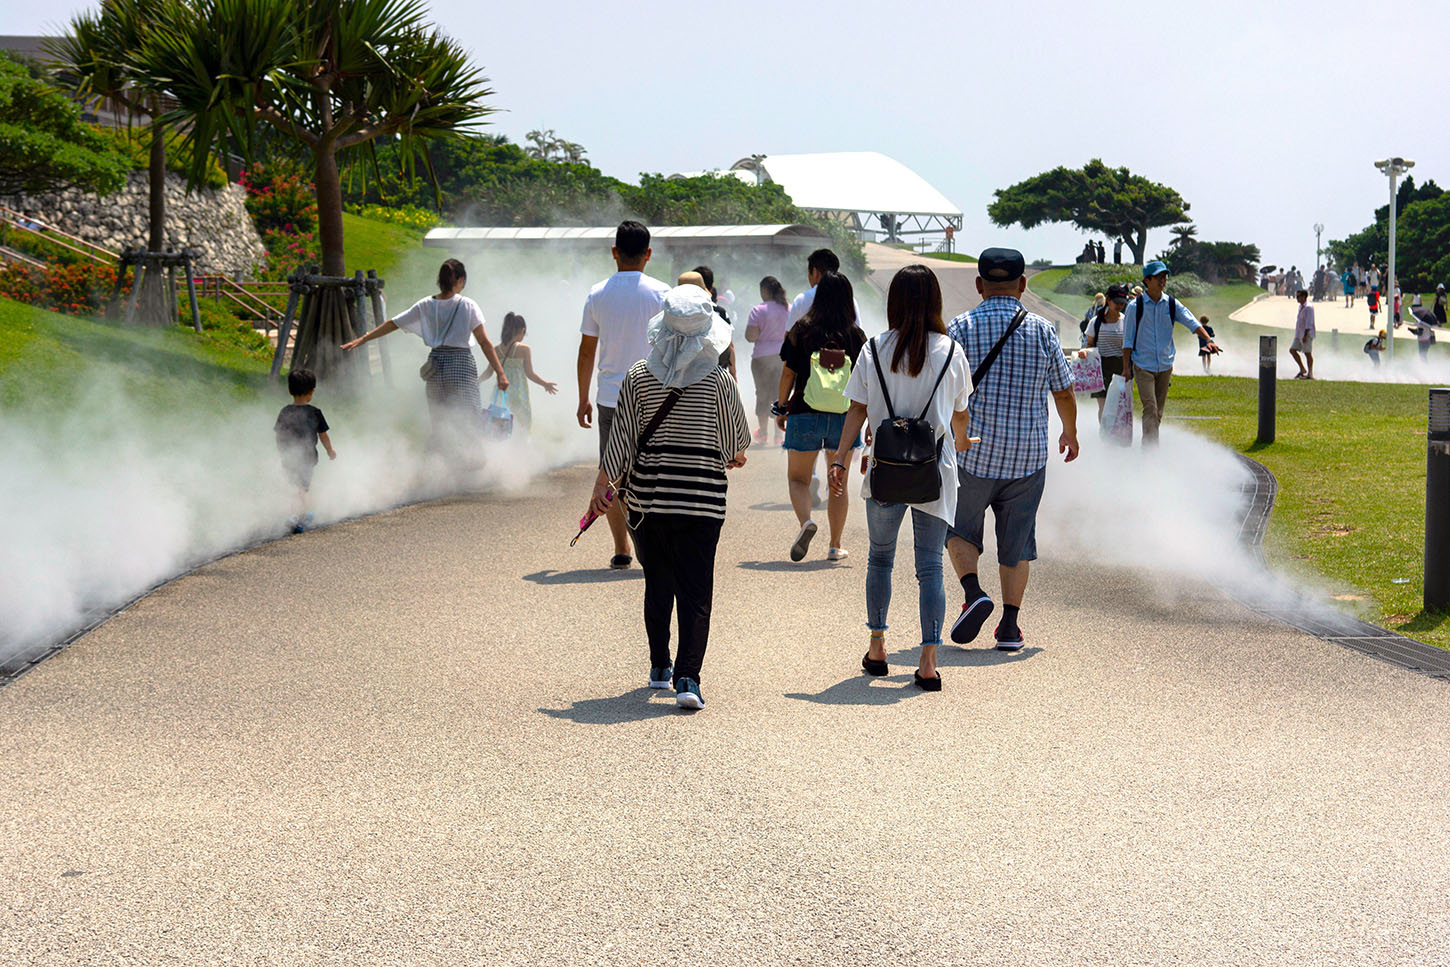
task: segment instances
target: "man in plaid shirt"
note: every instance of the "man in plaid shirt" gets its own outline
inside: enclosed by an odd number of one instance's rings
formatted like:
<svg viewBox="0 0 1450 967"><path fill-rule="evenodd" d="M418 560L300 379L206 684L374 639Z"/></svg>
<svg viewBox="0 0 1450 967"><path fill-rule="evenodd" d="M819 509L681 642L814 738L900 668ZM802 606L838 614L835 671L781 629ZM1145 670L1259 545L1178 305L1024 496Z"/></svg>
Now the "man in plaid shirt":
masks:
<svg viewBox="0 0 1450 967"><path fill-rule="evenodd" d="M1026 286L1023 255L1014 249L988 248L979 256L977 289L983 300L976 308L953 319L947 333L961 345L974 372L974 392L969 407L971 436L981 438L971 449L957 454L959 483L955 522L948 532L947 549L966 596L951 633L952 640L962 645L974 640L994 606L978 582L978 560L983 547L985 510L993 509L1004 613L995 632L997 650L1016 652L1025 644L1017 619L1029 576L1029 562L1036 558L1035 521L1043 490L1048 452L1048 394L1052 397L1064 429L1057 444L1069 463L1077 457L1076 408L1071 376L1054 326L1031 312L1007 338L989 369L977 380L976 373L1023 307L1019 299Z"/></svg>

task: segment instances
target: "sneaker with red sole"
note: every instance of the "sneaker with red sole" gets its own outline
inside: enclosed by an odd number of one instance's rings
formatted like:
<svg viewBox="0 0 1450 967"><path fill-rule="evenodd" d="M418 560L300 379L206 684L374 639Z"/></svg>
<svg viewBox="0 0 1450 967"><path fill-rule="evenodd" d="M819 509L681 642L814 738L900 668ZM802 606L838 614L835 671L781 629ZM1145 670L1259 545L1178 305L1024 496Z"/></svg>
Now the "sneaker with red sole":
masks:
<svg viewBox="0 0 1450 967"><path fill-rule="evenodd" d="M964 603L962 610L953 625L950 634L952 641L957 644L966 644L976 639L984 622L995 608L991 598L983 594L972 601Z"/></svg>
<svg viewBox="0 0 1450 967"><path fill-rule="evenodd" d="M1017 631L1015 640L1010 639L1004 640L1000 634L1000 626L993 632L996 639L996 650L1007 652L1018 652L1023 648L1025 643L1023 635L1019 627Z"/></svg>

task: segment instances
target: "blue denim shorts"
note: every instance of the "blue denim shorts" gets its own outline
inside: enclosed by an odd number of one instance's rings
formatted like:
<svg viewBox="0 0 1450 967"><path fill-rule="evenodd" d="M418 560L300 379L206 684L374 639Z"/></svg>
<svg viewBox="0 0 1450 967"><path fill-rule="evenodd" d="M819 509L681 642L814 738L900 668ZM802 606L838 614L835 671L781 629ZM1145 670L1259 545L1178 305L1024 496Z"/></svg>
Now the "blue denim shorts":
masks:
<svg viewBox="0 0 1450 967"><path fill-rule="evenodd" d="M976 477L958 468L958 492L954 523L950 526L948 536L964 539L982 551L985 513L989 506L993 511L999 564L1009 567L1036 559L1035 522L1045 483L1045 466L1034 473L1022 478L1002 479Z"/></svg>
<svg viewBox="0 0 1450 967"><path fill-rule="evenodd" d="M824 449L833 451L839 448L841 433L844 427L845 414L805 412L790 414L787 419L787 427L783 443L785 450L801 452L818 452ZM861 447L859 436L852 445L853 449Z"/></svg>

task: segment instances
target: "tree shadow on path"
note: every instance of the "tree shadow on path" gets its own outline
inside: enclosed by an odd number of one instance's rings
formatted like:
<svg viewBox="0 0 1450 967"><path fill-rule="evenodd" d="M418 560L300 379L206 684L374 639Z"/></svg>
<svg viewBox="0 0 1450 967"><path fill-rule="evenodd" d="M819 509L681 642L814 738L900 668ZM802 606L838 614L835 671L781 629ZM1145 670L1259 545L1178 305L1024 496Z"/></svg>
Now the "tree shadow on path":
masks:
<svg viewBox="0 0 1450 967"><path fill-rule="evenodd" d="M674 702L674 694L672 690L641 687L624 692L621 696L578 700L570 708L560 709L539 708L538 712L554 718L569 720L580 724L610 725L641 721L668 716L688 714L688 710L679 709Z"/></svg>
<svg viewBox="0 0 1450 967"><path fill-rule="evenodd" d="M522 576L523 580L542 585L609 583L644 579L642 570L635 568L616 570L599 569L595 568L566 571L543 570Z"/></svg>

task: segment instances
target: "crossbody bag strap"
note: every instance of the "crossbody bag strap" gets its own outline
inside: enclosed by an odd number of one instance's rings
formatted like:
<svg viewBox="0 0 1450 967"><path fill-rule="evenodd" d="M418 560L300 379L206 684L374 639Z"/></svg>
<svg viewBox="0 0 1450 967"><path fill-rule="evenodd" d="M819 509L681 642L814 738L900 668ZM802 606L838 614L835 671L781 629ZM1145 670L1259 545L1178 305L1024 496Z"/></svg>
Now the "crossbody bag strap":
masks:
<svg viewBox="0 0 1450 967"><path fill-rule="evenodd" d="M975 369L972 376L974 392L979 388L983 379L999 355L1008 339L1020 326L1024 322L1028 312L1024 307L1019 309L1006 330L989 352L985 358Z"/></svg>
<svg viewBox="0 0 1450 967"><path fill-rule="evenodd" d="M885 381L884 376L879 360L879 352L874 337L870 342L873 361L885 403L892 421L896 420L896 416Z"/></svg>
<svg viewBox="0 0 1450 967"><path fill-rule="evenodd" d="M653 417L638 439L636 450L636 459L645 444L659 428L672 409L683 394L683 389L670 390L666 398L660 405Z"/></svg>
<svg viewBox="0 0 1450 967"><path fill-rule="evenodd" d="M943 366L933 386L933 388L918 420L924 420L927 414L930 409L936 393L943 379L951 364L955 349L955 341L949 339L949 348L948 357Z"/></svg>

